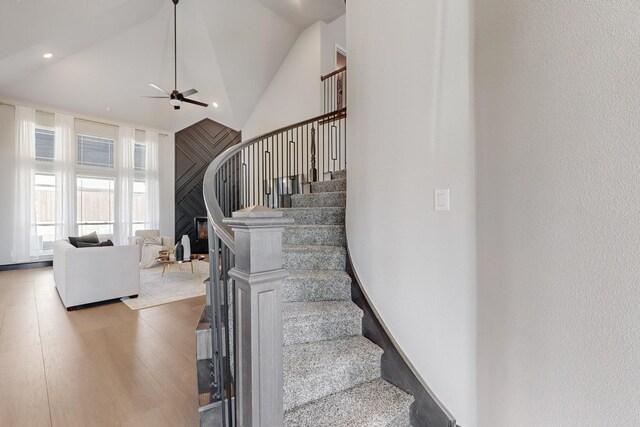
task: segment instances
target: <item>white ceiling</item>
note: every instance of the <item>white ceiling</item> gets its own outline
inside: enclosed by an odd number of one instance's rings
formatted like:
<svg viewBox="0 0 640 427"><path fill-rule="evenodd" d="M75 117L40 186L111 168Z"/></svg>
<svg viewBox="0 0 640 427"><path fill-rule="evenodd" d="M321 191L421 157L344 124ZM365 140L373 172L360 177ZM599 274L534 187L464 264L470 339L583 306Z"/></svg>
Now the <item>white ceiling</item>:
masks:
<svg viewBox="0 0 640 427"><path fill-rule="evenodd" d="M346 9L344 0L256 0L289 21L294 23L302 28L306 28L318 20L322 20L328 23L343 15Z"/></svg>
<svg viewBox="0 0 640 427"><path fill-rule="evenodd" d="M217 101L219 108L184 105L175 112L164 99L143 99L141 95L159 95L147 83L154 83L168 90L173 89L173 38L172 21L173 5L170 0L2 0L3 24L0 28L0 99L11 102L21 102L90 116L146 126L161 130L176 131L207 117L238 129L244 124L302 29L319 19L331 20L336 13L332 0L182 0L178 6L178 90L195 88L200 92L190 98L209 103ZM46 52L53 52L54 58L47 60L41 56ZM304 13L299 12L296 5L305 5Z"/></svg>

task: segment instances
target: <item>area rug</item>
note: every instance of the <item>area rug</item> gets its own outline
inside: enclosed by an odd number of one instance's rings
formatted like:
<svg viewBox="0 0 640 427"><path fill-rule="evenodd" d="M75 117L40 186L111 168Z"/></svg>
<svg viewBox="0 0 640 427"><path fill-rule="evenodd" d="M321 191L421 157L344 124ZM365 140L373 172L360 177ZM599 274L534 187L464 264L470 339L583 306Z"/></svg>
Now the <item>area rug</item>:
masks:
<svg viewBox="0 0 640 427"><path fill-rule="evenodd" d="M196 261L198 265L194 265L194 269L195 273L191 273L191 267L188 263L181 265L181 272L176 265L171 265L169 272L162 277L162 266L158 266L140 270L140 291L138 297L134 299L126 298L121 299L131 310L138 310L200 296L205 295L206 291L203 282L208 276L209 268L209 263L202 261Z"/></svg>

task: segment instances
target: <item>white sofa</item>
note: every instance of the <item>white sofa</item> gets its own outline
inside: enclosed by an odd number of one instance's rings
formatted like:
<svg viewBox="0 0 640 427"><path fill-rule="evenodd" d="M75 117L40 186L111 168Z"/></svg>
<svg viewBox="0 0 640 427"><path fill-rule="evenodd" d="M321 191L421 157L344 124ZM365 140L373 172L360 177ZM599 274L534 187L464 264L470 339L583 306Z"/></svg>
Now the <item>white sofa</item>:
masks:
<svg viewBox="0 0 640 427"><path fill-rule="evenodd" d="M64 306L68 309L85 304L130 296L138 296L140 287L139 250L136 245L111 246L103 247L77 248L65 240L54 241L53 266L55 284Z"/></svg>

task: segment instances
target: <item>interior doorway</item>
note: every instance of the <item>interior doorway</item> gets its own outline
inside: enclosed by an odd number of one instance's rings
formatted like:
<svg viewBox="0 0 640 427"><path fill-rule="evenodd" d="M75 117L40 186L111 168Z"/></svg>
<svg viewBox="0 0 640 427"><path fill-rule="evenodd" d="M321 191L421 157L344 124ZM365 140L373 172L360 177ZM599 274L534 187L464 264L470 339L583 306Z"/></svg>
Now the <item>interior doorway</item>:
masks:
<svg viewBox="0 0 640 427"><path fill-rule="evenodd" d="M336 109L339 110L345 107L345 101L344 80L346 76L346 72L344 71L337 74L336 79ZM347 65L347 57L345 49L341 48L340 46L336 45L336 70L344 70Z"/></svg>
<svg viewBox="0 0 640 427"><path fill-rule="evenodd" d="M346 51L342 48L340 46L336 45L336 70L341 69L347 66L347 58Z"/></svg>

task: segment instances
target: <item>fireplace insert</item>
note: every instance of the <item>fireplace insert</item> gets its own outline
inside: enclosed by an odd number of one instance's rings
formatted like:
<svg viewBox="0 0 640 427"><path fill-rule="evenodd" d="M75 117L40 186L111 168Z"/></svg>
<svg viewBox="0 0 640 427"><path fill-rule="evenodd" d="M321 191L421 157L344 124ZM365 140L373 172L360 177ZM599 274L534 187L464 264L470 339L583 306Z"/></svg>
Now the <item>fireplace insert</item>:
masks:
<svg viewBox="0 0 640 427"><path fill-rule="evenodd" d="M194 217L194 227L195 241L192 242L192 249L194 253L208 253L208 224L207 217Z"/></svg>

